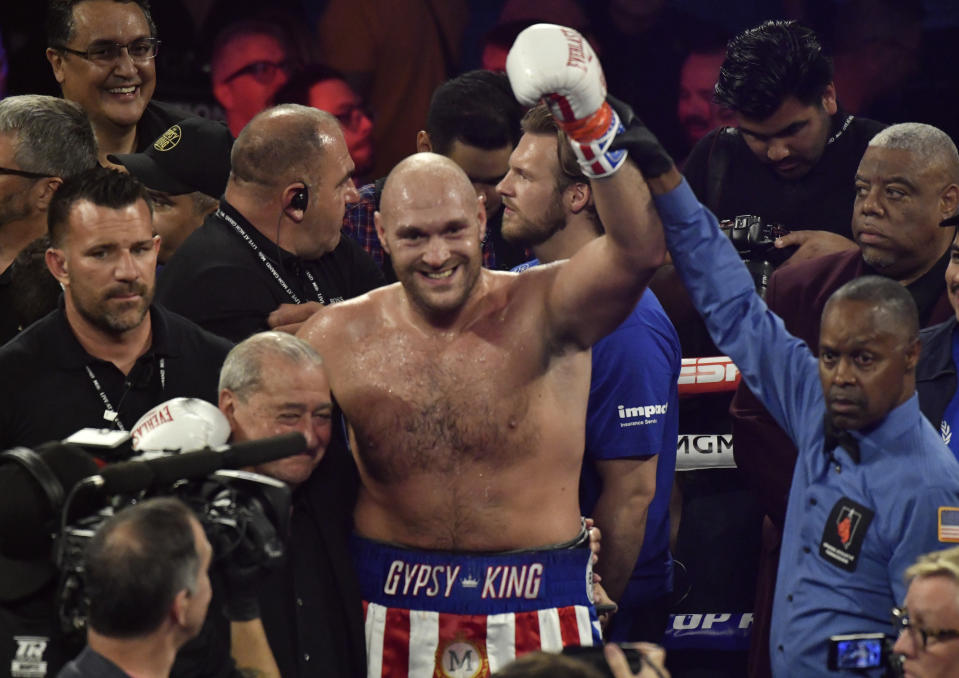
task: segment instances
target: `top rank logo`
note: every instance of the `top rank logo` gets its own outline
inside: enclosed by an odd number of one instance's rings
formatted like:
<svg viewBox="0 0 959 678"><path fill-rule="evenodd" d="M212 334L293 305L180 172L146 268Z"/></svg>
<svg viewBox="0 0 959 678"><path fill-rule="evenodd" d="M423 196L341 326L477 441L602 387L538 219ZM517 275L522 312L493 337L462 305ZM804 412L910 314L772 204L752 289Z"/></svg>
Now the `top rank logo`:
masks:
<svg viewBox="0 0 959 678"><path fill-rule="evenodd" d="M17 646L16 655L11 662L10 675L14 678L44 678L47 673L47 663L44 657L49 641L48 637L20 636L13 636Z"/></svg>

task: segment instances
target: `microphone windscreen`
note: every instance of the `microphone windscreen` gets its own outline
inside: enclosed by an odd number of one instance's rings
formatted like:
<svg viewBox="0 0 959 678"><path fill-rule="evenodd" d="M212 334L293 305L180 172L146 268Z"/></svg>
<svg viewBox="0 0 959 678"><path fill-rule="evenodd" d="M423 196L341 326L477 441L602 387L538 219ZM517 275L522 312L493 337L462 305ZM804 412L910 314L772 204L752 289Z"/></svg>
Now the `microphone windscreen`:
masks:
<svg viewBox="0 0 959 678"><path fill-rule="evenodd" d="M303 452L307 445L305 437L299 431L263 439L241 442L232 445L223 452L224 460L223 468L240 468L262 464Z"/></svg>

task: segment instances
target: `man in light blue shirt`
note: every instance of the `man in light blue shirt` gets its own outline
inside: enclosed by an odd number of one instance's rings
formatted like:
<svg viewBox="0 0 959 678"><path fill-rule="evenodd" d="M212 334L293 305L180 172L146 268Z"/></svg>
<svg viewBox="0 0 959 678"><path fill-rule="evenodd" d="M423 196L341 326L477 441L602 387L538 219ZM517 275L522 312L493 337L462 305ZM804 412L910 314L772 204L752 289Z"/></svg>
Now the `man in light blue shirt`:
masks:
<svg viewBox="0 0 959 678"><path fill-rule="evenodd" d="M829 636L854 632L893 632L889 611L905 597L904 570L922 553L947 546L943 521L959 503L959 465L920 411L915 393L915 367L919 356L918 321L914 303L904 287L886 278L862 277L837 290L823 312L818 362L805 344L788 333L755 292L752 279L710 212L704 209L675 168L647 178L675 265L718 347L735 361L746 382L799 447L799 458L792 481L773 614L771 645L773 673L777 676L818 676L826 672Z"/></svg>

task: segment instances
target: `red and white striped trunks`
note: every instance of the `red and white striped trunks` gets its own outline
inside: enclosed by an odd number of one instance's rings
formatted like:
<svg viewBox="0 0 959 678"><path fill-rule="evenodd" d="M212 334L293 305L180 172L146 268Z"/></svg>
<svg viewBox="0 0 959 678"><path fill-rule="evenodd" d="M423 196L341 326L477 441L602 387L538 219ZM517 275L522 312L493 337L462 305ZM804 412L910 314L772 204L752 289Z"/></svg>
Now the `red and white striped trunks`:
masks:
<svg viewBox="0 0 959 678"><path fill-rule="evenodd" d="M601 644L601 633L591 598L591 553L586 542L582 547L528 552L481 555L410 550L353 536L352 547L364 603L369 678L485 678L521 655L534 650L559 651L566 646Z"/></svg>

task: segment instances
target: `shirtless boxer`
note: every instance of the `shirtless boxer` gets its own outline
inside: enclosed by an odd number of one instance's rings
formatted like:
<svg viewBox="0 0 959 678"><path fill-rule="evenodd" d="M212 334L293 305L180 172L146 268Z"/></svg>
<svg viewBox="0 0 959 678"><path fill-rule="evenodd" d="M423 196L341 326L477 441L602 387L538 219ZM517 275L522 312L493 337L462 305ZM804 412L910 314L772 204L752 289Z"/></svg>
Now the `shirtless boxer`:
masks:
<svg viewBox="0 0 959 678"><path fill-rule="evenodd" d="M583 536L577 494L590 372L590 345L619 325L634 306L664 254L662 239L639 168L651 179L671 164L650 133L628 111L625 130L607 103L599 62L578 32L542 24L518 37L508 68L514 92L527 105L552 92L553 113L575 140L572 148L591 177L596 207L608 231L568 260L515 275L481 268L481 246L485 223L485 209L462 169L445 157L427 153L412 155L393 169L384 189L376 225L384 250L390 254L399 282L319 312L300 333L322 353L334 396L345 414L362 484L355 511L354 554L365 600L369 675L473 675L468 666L485 676L525 651L598 642L594 612L588 600L589 549L568 549ZM634 163L609 147L618 132ZM590 123L600 132L589 142Z"/></svg>

